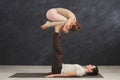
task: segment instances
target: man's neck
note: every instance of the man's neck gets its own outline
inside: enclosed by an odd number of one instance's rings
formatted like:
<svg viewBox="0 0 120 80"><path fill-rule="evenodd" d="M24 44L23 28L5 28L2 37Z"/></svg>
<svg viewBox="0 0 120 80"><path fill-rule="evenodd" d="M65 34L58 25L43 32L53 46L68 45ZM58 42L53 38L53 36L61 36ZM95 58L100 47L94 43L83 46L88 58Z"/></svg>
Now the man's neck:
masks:
<svg viewBox="0 0 120 80"><path fill-rule="evenodd" d="M88 73L88 71L86 67L83 67L85 71L85 73Z"/></svg>

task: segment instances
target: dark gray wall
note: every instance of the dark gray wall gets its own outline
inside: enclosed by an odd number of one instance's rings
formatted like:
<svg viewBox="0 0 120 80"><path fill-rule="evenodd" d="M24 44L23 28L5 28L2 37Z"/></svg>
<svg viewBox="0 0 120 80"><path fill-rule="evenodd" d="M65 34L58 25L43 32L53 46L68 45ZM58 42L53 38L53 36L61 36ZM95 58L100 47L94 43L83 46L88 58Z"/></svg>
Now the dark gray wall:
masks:
<svg viewBox="0 0 120 80"><path fill-rule="evenodd" d="M43 31L38 27L41 25L47 20L45 16L46 11L50 8L55 7L62 7L67 8L73 11L75 14L77 18L79 23L81 23L84 27L84 29L80 31L75 32L71 32L68 34L63 34L62 41L63 50L64 58L64 63L76 63L84 65L89 63L93 64L104 65L120 65L120 58L119 60L120 54L120 0L0 0L0 65L50 65L52 61L52 55L53 51L52 42L52 36L54 32L53 28L48 29Z"/></svg>

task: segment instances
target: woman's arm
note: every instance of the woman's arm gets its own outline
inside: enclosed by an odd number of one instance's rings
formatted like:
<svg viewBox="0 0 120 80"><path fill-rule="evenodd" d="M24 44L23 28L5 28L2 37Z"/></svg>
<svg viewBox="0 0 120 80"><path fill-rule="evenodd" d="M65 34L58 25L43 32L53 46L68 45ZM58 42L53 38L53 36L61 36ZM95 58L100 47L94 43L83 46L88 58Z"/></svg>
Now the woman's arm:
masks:
<svg viewBox="0 0 120 80"><path fill-rule="evenodd" d="M76 21L76 17L75 16L72 12L69 12L68 15L68 19L64 26L63 31L67 33L69 28L70 30L74 24L75 26Z"/></svg>
<svg viewBox="0 0 120 80"><path fill-rule="evenodd" d="M75 23L76 22L76 18L74 14L70 12L68 13L68 17L69 17L67 22L70 23L70 26L67 27L72 27Z"/></svg>
<svg viewBox="0 0 120 80"><path fill-rule="evenodd" d="M70 72L58 74L52 74L45 76L46 78L59 77L68 77L73 76L77 76L75 71L71 72Z"/></svg>

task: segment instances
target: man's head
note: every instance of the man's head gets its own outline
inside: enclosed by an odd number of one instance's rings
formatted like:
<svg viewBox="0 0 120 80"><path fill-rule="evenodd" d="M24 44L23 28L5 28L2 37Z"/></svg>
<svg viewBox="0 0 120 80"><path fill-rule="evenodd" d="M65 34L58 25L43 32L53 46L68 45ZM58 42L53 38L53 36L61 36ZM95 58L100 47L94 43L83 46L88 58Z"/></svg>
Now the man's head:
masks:
<svg viewBox="0 0 120 80"><path fill-rule="evenodd" d="M99 71L97 66L89 64L90 65L86 65L86 73L89 75L97 75Z"/></svg>

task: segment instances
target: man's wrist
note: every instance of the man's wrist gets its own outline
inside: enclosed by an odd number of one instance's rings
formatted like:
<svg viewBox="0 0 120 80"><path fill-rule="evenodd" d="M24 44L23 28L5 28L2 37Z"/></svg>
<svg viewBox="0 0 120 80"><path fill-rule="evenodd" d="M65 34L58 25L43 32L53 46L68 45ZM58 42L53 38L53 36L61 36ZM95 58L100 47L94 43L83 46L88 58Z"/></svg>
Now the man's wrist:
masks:
<svg viewBox="0 0 120 80"><path fill-rule="evenodd" d="M55 77L54 73L52 76Z"/></svg>

